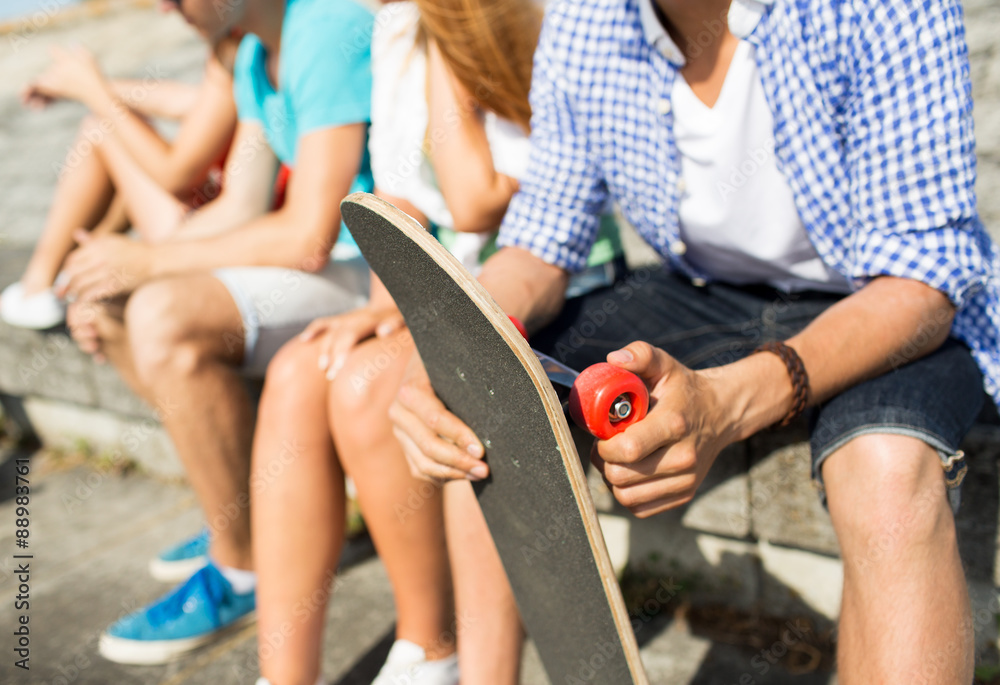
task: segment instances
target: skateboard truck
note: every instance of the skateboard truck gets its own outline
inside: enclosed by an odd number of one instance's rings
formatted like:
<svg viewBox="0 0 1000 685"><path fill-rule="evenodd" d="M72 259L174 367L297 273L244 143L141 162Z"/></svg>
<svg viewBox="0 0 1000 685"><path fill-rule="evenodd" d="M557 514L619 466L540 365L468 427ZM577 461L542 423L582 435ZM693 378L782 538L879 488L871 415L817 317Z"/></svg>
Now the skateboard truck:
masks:
<svg viewBox="0 0 1000 685"><path fill-rule="evenodd" d="M641 379L629 371L605 362L594 364L580 373L544 354L533 349L547 376L556 388L564 409L578 426L600 439L609 439L645 417L648 409L648 391ZM527 340L526 328L514 317L508 317L522 335Z"/></svg>

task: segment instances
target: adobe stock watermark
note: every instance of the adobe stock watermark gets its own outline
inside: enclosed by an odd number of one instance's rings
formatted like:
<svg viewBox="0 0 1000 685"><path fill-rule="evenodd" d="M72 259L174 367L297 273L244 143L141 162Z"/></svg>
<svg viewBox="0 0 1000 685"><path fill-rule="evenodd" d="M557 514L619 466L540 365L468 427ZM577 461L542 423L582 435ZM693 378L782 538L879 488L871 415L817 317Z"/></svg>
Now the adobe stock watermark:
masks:
<svg viewBox="0 0 1000 685"><path fill-rule="evenodd" d="M927 347L930 342L944 337L947 331L950 331L953 318L951 310L942 308L922 322L913 335L909 336L901 347L890 355L889 362L894 371L919 358L928 352Z"/></svg>
<svg viewBox="0 0 1000 685"><path fill-rule="evenodd" d="M775 154L775 141L772 136L760 146L747 148L743 157L740 161L731 165L725 181L721 180L716 182L716 190L721 201L726 202L733 195L746 186L752 178L766 166L774 162Z"/></svg>
<svg viewBox="0 0 1000 685"><path fill-rule="evenodd" d="M586 345L589 339L610 322L614 322L614 316L620 309L620 302L608 296L601 304L601 308L590 308L579 321L567 331L561 340L554 345L552 357L565 364L575 351ZM614 284L613 291L621 302L626 302L636 296L651 279L653 270L649 268L640 268L629 273L627 277Z"/></svg>
<svg viewBox="0 0 1000 685"><path fill-rule="evenodd" d="M413 352L414 348L411 338L407 332L403 334L381 339L378 352L366 360L361 369L351 374L350 381L351 386L355 393L360 395L368 389L377 379L380 375L405 353Z"/></svg>
<svg viewBox="0 0 1000 685"><path fill-rule="evenodd" d="M431 481L421 481L416 488L412 487L408 489L406 499L402 502L398 502L393 505L393 509L398 521L402 524L406 522L409 518L415 515L423 507L425 503L435 498L440 497L442 485Z"/></svg>
<svg viewBox="0 0 1000 685"><path fill-rule="evenodd" d="M427 159L431 158L438 147L445 143L451 134L461 126L464 118L469 116L481 109L481 103L488 101L497 90L497 82L492 74L486 74L483 82L479 84L474 92L461 99L445 111L443 124L430 127L421 140L413 141L408 150L397 153L392 168L381 181L387 193L400 187L406 179L418 172Z"/></svg>
<svg viewBox="0 0 1000 685"><path fill-rule="evenodd" d="M117 128L131 110L119 101L114 103L111 117L87 116L81 126L77 139L70 148L62 162L52 162L52 168L57 177L61 177L68 171L76 168L100 146ZM142 78L136 83L128 94L128 102L141 102L164 81L165 75L160 64L147 67Z"/></svg>
<svg viewBox="0 0 1000 685"><path fill-rule="evenodd" d="M93 645L98 639L99 635L103 630L91 631L82 641L85 646L64 658L53 668L59 673L42 685L71 685L77 682L81 682L85 674L92 666L96 662ZM121 609L115 620L119 619L138 610L141 606L134 597L121 602Z"/></svg>
<svg viewBox="0 0 1000 685"><path fill-rule="evenodd" d="M300 457L304 448L297 442L286 440L281 443L279 450L272 458L268 459L265 467L254 469L250 476L248 490L239 493L235 500L223 504L209 519L206 511L207 527L212 537L226 530L250 509L252 496L261 494L282 477L288 467Z"/></svg>
<svg viewBox="0 0 1000 685"><path fill-rule="evenodd" d="M534 531L529 543L522 545L520 550L522 557L526 564L530 566L541 557L554 549L560 542L571 538L571 530L573 519L555 512L545 526Z"/></svg>
<svg viewBox="0 0 1000 685"><path fill-rule="evenodd" d="M288 302L305 281L306 274L299 270L293 269L285 269L280 276L280 282L265 293L261 293L255 296L252 301L253 310L247 314L248 321L242 322L239 330L228 330L223 333L222 338L224 344L230 353L236 350L241 350L245 347L248 330L248 325L256 329L266 326Z"/></svg>
<svg viewBox="0 0 1000 685"><path fill-rule="evenodd" d="M729 10L728 8L712 19L703 20L701 29L693 38L689 38L686 43L687 50L686 55L689 59L694 59L702 55L704 51L716 43L722 35L729 30Z"/></svg>
<svg viewBox="0 0 1000 685"><path fill-rule="evenodd" d="M612 662L612 656L622 651L622 645L600 640L591 645L589 658L579 658L574 672L564 674L561 682L567 685L584 685L596 681L605 667ZM664 610L681 591L682 586L674 582L673 578L660 579L655 593L646 600L641 607L629 614L631 629L637 635Z"/></svg>
<svg viewBox="0 0 1000 685"><path fill-rule="evenodd" d="M160 430L161 422L164 418L171 416L179 409L179 405L168 398L160 398L155 408L156 419L147 418L131 425L119 438L120 447L114 450L109 457L112 470L130 462L130 455L136 454L145 443ZM62 493L61 502L68 514L73 514L105 484L111 472L107 470L93 470L85 476L78 477L72 494Z"/></svg>
<svg viewBox="0 0 1000 685"><path fill-rule="evenodd" d="M299 597L291 607L291 620L284 620L275 627L265 632L259 632L257 638L258 650L230 668L237 678L234 682L252 682L259 674L258 659L267 661L282 650L298 633L301 626L318 613L325 611L329 600L342 586L343 580L337 576L335 571L331 571L326 574L322 583L311 591Z"/></svg>

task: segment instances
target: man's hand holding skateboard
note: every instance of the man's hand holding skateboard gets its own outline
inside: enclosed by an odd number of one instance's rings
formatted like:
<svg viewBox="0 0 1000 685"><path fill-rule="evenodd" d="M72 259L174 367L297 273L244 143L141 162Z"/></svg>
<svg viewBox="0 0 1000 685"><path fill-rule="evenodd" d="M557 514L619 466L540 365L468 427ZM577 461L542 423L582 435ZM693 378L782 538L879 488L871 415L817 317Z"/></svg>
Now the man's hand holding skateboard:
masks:
<svg viewBox="0 0 1000 685"><path fill-rule="evenodd" d="M608 483L617 499L640 517L650 516L690 501L722 448L757 431L758 427L747 425L747 407L756 394L748 391L754 372L781 361L771 355L757 355L719 369L700 371L689 370L662 350L638 341L608 355L608 362L636 374L647 384L651 397L649 414L617 436L596 442L590 458ZM461 479L480 480L489 474L488 466L481 460L485 451L473 432L445 408L434 394L424 370L416 357L390 413L413 473L434 480ZM791 399L791 385L772 390L778 407Z"/></svg>
<svg viewBox="0 0 1000 685"><path fill-rule="evenodd" d="M638 516L646 517L689 502L723 448L739 439L735 429L735 421L728 414L732 407L725 401L724 374L694 371L679 363L664 351L642 342L636 342L608 355L608 362L637 374L650 387L651 405L648 416L612 439L595 441L590 459L602 474L617 500Z"/></svg>

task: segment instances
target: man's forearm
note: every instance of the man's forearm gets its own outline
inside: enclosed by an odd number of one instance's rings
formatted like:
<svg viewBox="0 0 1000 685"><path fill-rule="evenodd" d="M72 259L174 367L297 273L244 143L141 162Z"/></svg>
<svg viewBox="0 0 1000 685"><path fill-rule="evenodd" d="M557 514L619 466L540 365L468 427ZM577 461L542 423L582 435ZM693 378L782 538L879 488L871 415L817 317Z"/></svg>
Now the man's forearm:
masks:
<svg viewBox="0 0 1000 685"><path fill-rule="evenodd" d="M208 238L228 232L245 225L261 215L261 208L249 202L242 202L239 198L223 193L220 197L187 214L174 233L169 237L168 242L186 242Z"/></svg>
<svg viewBox="0 0 1000 685"><path fill-rule="evenodd" d="M801 357L810 381L809 404L816 405L857 384L927 355L937 349L948 337L955 310L945 295L917 281L883 276L831 307L787 342ZM791 384L785 365L774 354L757 354L724 368L735 382L729 385L734 391L729 400L739 417L735 438L744 439L781 419L792 405Z"/></svg>
<svg viewBox="0 0 1000 685"><path fill-rule="evenodd" d="M562 269L548 264L526 251L518 248L503 248L485 263L479 279L505 312L520 319L532 331L538 330L557 316L563 306L568 275Z"/></svg>
<svg viewBox="0 0 1000 685"><path fill-rule="evenodd" d="M874 280L861 290L830 308L809 326L789 341L802 358L810 376L812 404L820 403L852 386L920 358L936 350L948 337L955 311L946 295L920 282L903 278L883 277Z"/></svg>
<svg viewBox="0 0 1000 685"><path fill-rule="evenodd" d="M296 219L290 212L279 210L256 218L245 224L220 233L192 240L185 240L186 230L181 228L178 240L157 246L153 253L152 277L160 277L175 273L206 270L234 266L276 266L311 271L317 270L325 264L339 229L339 216L334 224L335 230L303 230L307 223Z"/></svg>

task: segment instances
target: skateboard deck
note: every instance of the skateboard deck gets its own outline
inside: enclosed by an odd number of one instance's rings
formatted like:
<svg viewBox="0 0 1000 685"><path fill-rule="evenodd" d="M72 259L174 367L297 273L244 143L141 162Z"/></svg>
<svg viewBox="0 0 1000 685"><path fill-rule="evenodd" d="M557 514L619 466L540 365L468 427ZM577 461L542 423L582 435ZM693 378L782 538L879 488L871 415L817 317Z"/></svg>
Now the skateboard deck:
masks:
<svg viewBox="0 0 1000 685"><path fill-rule="evenodd" d="M469 425L483 443L491 475L473 486L501 558L527 630L535 643L552 684L648 685L636 642L590 496L582 466L559 400L533 351L489 294L459 262L412 218L374 195L358 193L348 196L341 205L343 218L368 262L390 292L402 312L436 393L450 410Z"/></svg>

